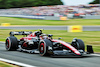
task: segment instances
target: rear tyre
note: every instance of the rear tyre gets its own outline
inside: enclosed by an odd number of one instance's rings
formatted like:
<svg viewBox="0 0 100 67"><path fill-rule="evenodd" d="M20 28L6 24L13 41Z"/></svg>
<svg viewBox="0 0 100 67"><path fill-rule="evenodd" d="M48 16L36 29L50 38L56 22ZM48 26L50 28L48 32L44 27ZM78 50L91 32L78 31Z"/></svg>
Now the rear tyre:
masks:
<svg viewBox="0 0 100 67"><path fill-rule="evenodd" d="M77 50L81 50L85 51L85 47L84 42L80 39L74 39L71 44L71 45L77 49Z"/></svg>
<svg viewBox="0 0 100 67"><path fill-rule="evenodd" d="M18 42L16 37L12 36L11 36L7 38L5 44L6 50L10 51L14 51L18 49Z"/></svg>
<svg viewBox="0 0 100 67"><path fill-rule="evenodd" d="M50 40L46 39L42 40L41 40L39 44L39 48L38 46L39 50L39 52L41 56L49 56L50 55L48 47L50 47L51 48L51 52L52 54L52 42Z"/></svg>

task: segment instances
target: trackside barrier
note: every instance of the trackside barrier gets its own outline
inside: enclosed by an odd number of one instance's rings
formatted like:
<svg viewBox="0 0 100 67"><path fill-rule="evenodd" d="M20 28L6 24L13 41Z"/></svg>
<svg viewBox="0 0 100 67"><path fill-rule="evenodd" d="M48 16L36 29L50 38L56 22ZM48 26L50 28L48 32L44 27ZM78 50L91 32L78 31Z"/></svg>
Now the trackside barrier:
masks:
<svg viewBox="0 0 100 67"><path fill-rule="evenodd" d="M21 15L4 15L0 14L1 17L16 17L23 18L36 19L49 20L67 20L67 17L62 17L50 16L33 16Z"/></svg>
<svg viewBox="0 0 100 67"><path fill-rule="evenodd" d="M73 26L68 26L68 32L82 32L83 31L83 27L80 25L75 25Z"/></svg>
<svg viewBox="0 0 100 67"><path fill-rule="evenodd" d="M67 20L67 17L60 17L60 20Z"/></svg>
<svg viewBox="0 0 100 67"><path fill-rule="evenodd" d="M1 23L1 26L10 26L10 23Z"/></svg>
<svg viewBox="0 0 100 67"><path fill-rule="evenodd" d="M100 15L87 15L82 19L100 19Z"/></svg>

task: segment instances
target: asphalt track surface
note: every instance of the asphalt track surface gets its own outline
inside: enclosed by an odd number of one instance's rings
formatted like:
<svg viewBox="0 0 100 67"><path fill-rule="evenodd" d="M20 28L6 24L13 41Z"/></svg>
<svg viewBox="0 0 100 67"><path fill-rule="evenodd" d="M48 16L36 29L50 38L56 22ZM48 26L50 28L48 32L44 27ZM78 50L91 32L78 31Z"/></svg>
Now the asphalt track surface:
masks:
<svg viewBox="0 0 100 67"><path fill-rule="evenodd" d="M23 30L35 30L39 29L50 30L68 30L68 26L12 26L4 27L0 26L0 29L16 29L20 30L18 29ZM83 26L83 31L100 31L100 26Z"/></svg>
<svg viewBox="0 0 100 67"><path fill-rule="evenodd" d="M100 56L95 56L91 55L83 57L54 57L56 58L48 57L43 57L38 54L32 54L16 51L6 51L4 43L0 43L0 58L4 58L10 60L19 62L31 65L38 67L100 67Z"/></svg>

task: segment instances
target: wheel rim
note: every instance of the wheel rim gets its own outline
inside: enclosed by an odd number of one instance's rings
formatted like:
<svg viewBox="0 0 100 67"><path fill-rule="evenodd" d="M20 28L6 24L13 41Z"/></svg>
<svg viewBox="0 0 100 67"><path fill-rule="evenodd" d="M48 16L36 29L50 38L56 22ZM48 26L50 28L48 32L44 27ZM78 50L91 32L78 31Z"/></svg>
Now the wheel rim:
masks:
<svg viewBox="0 0 100 67"><path fill-rule="evenodd" d="M44 43L41 43L40 46L40 54L43 54L44 53L44 49L45 49Z"/></svg>
<svg viewBox="0 0 100 67"><path fill-rule="evenodd" d="M9 39L7 39L6 44L6 45L7 50L10 46L10 42Z"/></svg>

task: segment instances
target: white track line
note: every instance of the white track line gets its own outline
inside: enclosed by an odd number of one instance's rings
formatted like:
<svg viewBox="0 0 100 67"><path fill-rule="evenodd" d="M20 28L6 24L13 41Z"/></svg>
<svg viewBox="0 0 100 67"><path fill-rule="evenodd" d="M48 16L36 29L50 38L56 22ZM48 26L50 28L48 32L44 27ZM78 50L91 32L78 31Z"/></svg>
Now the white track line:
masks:
<svg viewBox="0 0 100 67"><path fill-rule="evenodd" d="M13 64L18 65L24 67L37 67L35 66L34 66L22 63L10 60L6 59L0 58L0 61L2 61Z"/></svg>
<svg viewBox="0 0 100 67"><path fill-rule="evenodd" d="M100 56L100 54L92 54L90 55L96 56Z"/></svg>
<svg viewBox="0 0 100 67"><path fill-rule="evenodd" d="M6 43L1 41L0 41L0 43Z"/></svg>

